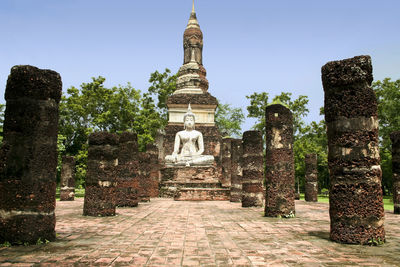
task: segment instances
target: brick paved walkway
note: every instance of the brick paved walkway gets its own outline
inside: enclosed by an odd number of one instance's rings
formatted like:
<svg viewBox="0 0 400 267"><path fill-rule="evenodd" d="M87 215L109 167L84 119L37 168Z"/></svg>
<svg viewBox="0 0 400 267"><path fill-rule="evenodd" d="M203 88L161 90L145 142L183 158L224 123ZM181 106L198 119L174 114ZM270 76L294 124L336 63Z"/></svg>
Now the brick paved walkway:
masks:
<svg viewBox="0 0 400 267"><path fill-rule="evenodd" d="M391 211L386 214L387 243L378 247L339 244L328 241L329 230L328 203L307 203L301 200L296 202L296 218L288 219L269 218L263 217L263 208L242 208L240 203L220 202L179 202L168 199L152 199L150 203L140 203L138 208L117 208L117 217L82 217L83 198L79 198L72 202L57 202L57 241L46 244L5 248L0 248L0 266L30 266L34 265L51 266L121 265L138 266L181 266L229 266L233 265L244 266L270 265L275 266L335 266L350 265L381 266L400 266L400 215L394 215Z"/></svg>

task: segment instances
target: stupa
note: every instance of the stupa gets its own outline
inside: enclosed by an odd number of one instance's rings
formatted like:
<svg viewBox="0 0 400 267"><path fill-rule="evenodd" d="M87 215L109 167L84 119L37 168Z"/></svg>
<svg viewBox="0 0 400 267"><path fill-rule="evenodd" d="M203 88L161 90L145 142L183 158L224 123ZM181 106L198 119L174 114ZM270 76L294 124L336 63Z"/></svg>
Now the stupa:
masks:
<svg viewBox="0 0 400 267"><path fill-rule="evenodd" d="M175 92L168 98L167 103L169 118L168 124L164 130L165 134L163 138L163 150L162 155L171 155L166 157L168 161L161 170L161 182L160 195L164 197L174 197L175 200L229 200L229 188L230 184L226 183L222 184L221 147L221 135L215 123L215 113L218 103L217 99L208 92L209 83L206 77L206 70L203 65L202 53L203 47L203 35L197 19L193 1L192 9L188 23L183 35L184 58L183 63L178 73L177 83ZM175 149L175 154L178 149L174 148L176 141L177 133L184 130L184 119L189 111L194 114L195 124L195 129L202 134L203 148L202 154L209 156L213 156L213 160L199 166L187 164L171 164L170 160ZM182 143L179 150L182 150Z"/></svg>

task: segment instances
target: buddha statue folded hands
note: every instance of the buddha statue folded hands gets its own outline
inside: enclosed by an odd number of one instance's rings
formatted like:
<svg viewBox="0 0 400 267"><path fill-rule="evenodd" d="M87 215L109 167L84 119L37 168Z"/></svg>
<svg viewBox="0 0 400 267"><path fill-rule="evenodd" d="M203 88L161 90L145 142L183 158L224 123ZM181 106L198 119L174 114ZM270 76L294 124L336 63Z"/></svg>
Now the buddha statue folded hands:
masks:
<svg viewBox="0 0 400 267"><path fill-rule="evenodd" d="M168 155L164 158L167 165L185 166L190 166L209 165L214 162L214 157L211 155L201 155L204 151L204 147L203 136L201 132L195 130L195 115L191 111L190 105L189 103L188 112L184 116L184 130L177 133L175 137L174 148L172 155ZM182 142L182 148L179 154L179 149Z"/></svg>

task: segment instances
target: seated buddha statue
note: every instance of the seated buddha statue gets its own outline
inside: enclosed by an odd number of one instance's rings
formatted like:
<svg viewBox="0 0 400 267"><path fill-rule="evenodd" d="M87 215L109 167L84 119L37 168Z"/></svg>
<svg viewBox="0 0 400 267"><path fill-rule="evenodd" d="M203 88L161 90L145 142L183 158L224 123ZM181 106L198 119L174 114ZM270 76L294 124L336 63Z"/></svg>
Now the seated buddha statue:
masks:
<svg viewBox="0 0 400 267"><path fill-rule="evenodd" d="M195 115L191 111L190 103L188 107L188 112L184 116L184 130L178 132L175 137L174 148L172 155L166 155L165 160L166 164L170 165L185 166L208 165L212 164L214 161L214 157L211 155L201 155L204 151L204 147L203 136L201 132L195 130ZM179 148L182 143L182 148L179 154Z"/></svg>

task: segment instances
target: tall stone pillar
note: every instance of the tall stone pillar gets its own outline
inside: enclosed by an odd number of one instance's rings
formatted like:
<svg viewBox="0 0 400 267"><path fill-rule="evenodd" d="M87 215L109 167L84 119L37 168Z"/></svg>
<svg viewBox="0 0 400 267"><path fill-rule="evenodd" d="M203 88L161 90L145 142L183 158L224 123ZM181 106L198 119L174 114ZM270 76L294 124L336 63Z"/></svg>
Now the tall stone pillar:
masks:
<svg viewBox="0 0 400 267"><path fill-rule="evenodd" d="M318 180L317 159L317 154L311 153L313 154L307 154L305 157L305 201L310 202L317 202L318 200Z"/></svg>
<svg viewBox="0 0 400 267"><path fill-rule="evenodd" d="M114 134L106 132L94 132L89 137L89 144L86 179L85 199L84 200L83 215L90 216L114 216L116 208L116 191L115 193L118 159L118 136Z"/></svg>
<svg viewBox="0 0 400 267"><path fill-rule="evenodd" d="M295 216L295 184L294 165L293 142L293 119L292 112L287 108L280 104L275 104L267 107L265 112L266 120L266 193L265 216L270 217L274 217L281 216L287 218Z"/></svg>
<svg viewBox="0 0 400 267"><path fill-rule="evenodd" d="M75 162L74 157L70 156L63 156L62 159L61 177L60 186L60 201L72 201L74 200L75 192Z"/></svg>
<svg viewBox="0 0 400 267"><path fill-rule="evenodd" d="M137 189L139 184L137 175L138 169L138 149L137 134L130 132L124 132L120 134L119 143L117 177L116 200L116 206L123 206L134 207L138 206L138 191Z"/></svg>
<svg viewBox="0 0 400 267"><path fill-rule="evenodd" d="M263 179L263 146L262 133L259 131L247 131L243 133L243 154L242 158L243 166L242 193L242 207L263 206L263 185L262 187Z"/></svg>
<svg viewBox="0 0 400 267"><path fill-rule="evenodd" d="M378 122L376 97L371 85L373 79L371 60L370 56L359 56L353 58L337 61L329 62L322 67L322 79L325 95L325 118L327 126L328 144L328 164L330 172L330 217L331 221L330 238L334 241L355 244L367 244L371 240L385 241L383 199L381 185L381 172L378 142Z"/></svg>
<svg viewBox="0 0 400 267"><path fill-rule="evenodd" d="M230 197L230 201L233 202L241 202L242 194L242 178L243 174L242 169L242 162L241 164L243 154L242 141L241 139L232 139L231 142L231 178Z"/></svg>
<svg viewBox="0 0 400 267"><path fill-rule="evenodd" d="M390 137L392 142L392 165L393 185L393 193L394 213L396 214L400 214L400 131L396 131L392 133Z"/></svg>
<svg viewBox="0 0 400 267"><path fill-rule="evenodd" d="M54 211L56 202L55 196L56 190L57 144L59 109L59 103L61 96L62 84L60 75L56 71L39 69L32 66L13 66L9 75L5 92L6 106L3 130L4 134L3 143L0 153L0 243L7 241L11 243L36 243L38 239L51 241L55 239L55 224L56 220Z"/></svg>
<svg viewBox="0 0 400 267"><path fill-rule="evenodd" d="M221 183L223 187L230 187L231 185L231 146L232 138L223 138L222 141L221 162L222 160L222 176Z"/></svg>

